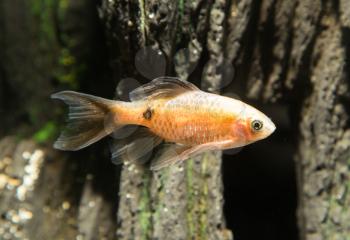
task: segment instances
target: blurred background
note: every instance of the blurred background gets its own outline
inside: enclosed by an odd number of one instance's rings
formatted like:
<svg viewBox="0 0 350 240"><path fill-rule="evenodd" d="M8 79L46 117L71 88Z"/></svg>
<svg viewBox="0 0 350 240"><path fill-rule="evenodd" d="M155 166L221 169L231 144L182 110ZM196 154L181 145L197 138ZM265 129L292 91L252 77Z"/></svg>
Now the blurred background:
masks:
<svg viewBox="0 0 350 240"><path fill-rule="evenodd" d="M88 0L1 0L0 8L0 239L234 239L239 240L262 239L348 239L350 235L350 153L348 69L350 22L350 5L346 0L300 1L265 0L261 1L242 0L222 1L217 0L173 1L160 0L146 1ZM182 165L185 170L178 172L177 167L155 174L146 169L136 172L110 162L109 138L77 152L63 152L53 149L52 144L64 127L67 110L63 103L50 99L50 94L63 90L73 90L111 99L125 96L135 85L149 82L152 78L166 74L189 80L203 89L234 96L266 113L277 126L276 132L267 139L245 147L236 152L226 152L200 157ZM120 81L124 84L121 93L115 94Z"/></svg>

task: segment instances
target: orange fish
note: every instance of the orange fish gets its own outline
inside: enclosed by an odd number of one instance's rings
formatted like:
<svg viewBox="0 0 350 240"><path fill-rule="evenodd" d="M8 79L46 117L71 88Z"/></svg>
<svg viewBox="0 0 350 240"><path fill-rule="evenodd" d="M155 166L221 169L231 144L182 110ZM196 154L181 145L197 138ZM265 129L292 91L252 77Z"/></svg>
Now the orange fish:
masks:
<svg viewBox="0 0 350 240"><path fill-rule="evenodd" d="M53 146L62 150L78 150L91 144L112 133L116 136L129 126L140 126L132 133L119 140L115 140L116 144L112 149L112 158L117 159L128 154L130 159L136 160L140 159L163 141L163 147L151 164L151 170L157 170L190 157L207 150L220 150L241 147L267 137L275 131L275 125L267 116L253 107L238 100L202 91L189 82L170 77L160 77L134 90L129 94L131 102L109 100L94 96L70 91L65 91L53 94L51 98L60 99L69 105L69 116L67 126Z"/></svg>

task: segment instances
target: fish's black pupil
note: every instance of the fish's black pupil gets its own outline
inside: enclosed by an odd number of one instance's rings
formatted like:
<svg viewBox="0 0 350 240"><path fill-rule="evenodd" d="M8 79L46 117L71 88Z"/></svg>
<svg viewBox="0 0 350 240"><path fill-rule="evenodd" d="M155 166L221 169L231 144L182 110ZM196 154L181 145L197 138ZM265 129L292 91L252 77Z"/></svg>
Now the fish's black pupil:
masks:
<svg viewBox="0 0 350 240"><path fill-rule="evenodd" d="M252 128L256 131L260 130L261 129L263 125L261 121L257 120L254 120L252 123Z"/></svg>

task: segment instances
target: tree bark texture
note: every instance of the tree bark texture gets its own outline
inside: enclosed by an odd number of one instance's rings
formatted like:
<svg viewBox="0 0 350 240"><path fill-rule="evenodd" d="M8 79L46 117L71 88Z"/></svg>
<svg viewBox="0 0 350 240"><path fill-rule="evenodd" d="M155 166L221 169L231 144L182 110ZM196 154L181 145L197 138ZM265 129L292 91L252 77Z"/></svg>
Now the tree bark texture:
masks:
<svg viewBox="0 0 350 240"><path fill-rule="evenodd" d="M321 12L316 15L317 19L310 61L308 83L310 84L308 94L305 98L301 109L300 136L298 154L296 158L299 176L299 225L303 239L347 239L350 235L350 197L349 193L350 173L350 164L349 157L350 152L349 111L349 72L348 68L349 50L349 23L350 15L345 1L340 1L338 10L340 14L338 19L335 6L329 4L313 3Z"/></svg>
<svg viewBox="0 0 350 240"><path fill-rule="evenodd" d="M221 153L208 152L200 156L158 172L152 172L145 168L140 169L133 165L124 165L120 183L117 238L123 239L232 239L232 233L225 228L222 206L223 206L221 170ZM112 57L113 67L118 74L117 78L135 76L134 58L138 50L147 47L162 51L166 57L167 63L165 74L174 74L187 80L190 72L191 63L200 62L204 49L210 62L206 67L206 71L202 74L206 89L217 89L222 77L222 72L217 73L217 69L225 61L224 28L226 1L203 2L195 1L191 2L159 1L141 1L137 2L103 1L100 13L106 24L109 43L117 51ZM188 55L181 55L180 48L187 48ZM191 18L196 19L194 23Z"/></svg>
<svg viewBox="0 0 350 240"><path fill-rule="evenodd" d="M300 240L348 239L350 235L350 184L349 79L350 3L346 0L295 0L291 1L275 0L208 0L180 1L161 0L139 1L101 0L98 5L88 0L29 0L13 0L0 2L0 184L0 235L6 239L111 239L115 237L121 239L233 239L233 233L226 228L222 207L221 152L209 152L156 173L128 164L124 165L121 173L119 191L119 207L116 206L117 178L102 143L75 154L58 153L36 142L51 142L47 135L63 113L61 109L53 107L48 99L52 91L62 89L74 89L110 98L119 79L134 77L144 84L158 74L175 75L191 81L209 92L222 90L240 95L243 100L279 104L288 109L292 135L285 138L293 139L298 188L298 205L297 218ZM166 58L166 65L160 61L156 73L147 75L148 62L136 69L135 59L139 50L148 47L161 51ZM98 16L105 29L102 34Z"/></svg>
<svg viewBox="0 0 350 240"><path fill-rule="evenodd" d="M131 2L105 1L102 8L107 24L111 42L125 46L139 47L150 45L160 49L171 59L180 45L189 49L190 59L204 61L208 64L204 69L198 68L204 75L192 74L192 80L202 76L205 88L210 89L207 84L218 85L222 76L215 70L226 61L233 64L235 74L233 82L236 88L251 98L286 104L290 111L292 123L295 128L295 141L297 148L295 157L298 175L299 197L298 219L301 239L346 239L349 235L350 212L348 208L350 199L348 192L349 178L349 154L348 111L349 97L348 88L349 78L347 69L350 9L347 1L278 1L274 0L256 1L214 1L147 1ZM179 215L186 205L182 201L176 207L176 212L172 212L173 202L169 203L164 194L164 203L158 195L169 187L174 190L172 183L187 191L179 194L183 200L188 193L181 177L188 180L189 173L199 171L195 168L189 168L190 161L184 164L184 176L171 173L168 179L164 181L163 173L147 177L148 181L142 184L145 173L132 174L126 167L123 171L119 210L119 220L122 228L117 231L122 239L134 234L142 234L146 237L164 237L158 233L158 211L166 209L171 212L170 216ZM184 224L168 217L168 221L162 223L173 225L170 238L178 239L199 236L197 231L194 236L188 227L182 235L176 235L176 225ZM188 77L184 64L179 68L175 68L176 74L184 78ZM143 193L147 195L146 215L143 210L141 188L145 189ZM211 174L218 170L219 159L208 168ZM128 58L134 54L123 50L120 54ZM143 215L153 226L142 224ZM134 36L136 32L137 39L121 39L127 36ZM153 195L157 185L161 187L157 194ZM201 162L197 164L201 168L207 163ZM196 199L201 202L203 192ZM127 64L121 62L123 71ZM130 183L130 179L140 179L135 182ZM207 239L213 238L208 231ZM176 171L176 166L167 171ZM219 193L213 196L218 199ZM132 73L132 68L127 74ZM130 27L130 21L134 27Z"/></svg>

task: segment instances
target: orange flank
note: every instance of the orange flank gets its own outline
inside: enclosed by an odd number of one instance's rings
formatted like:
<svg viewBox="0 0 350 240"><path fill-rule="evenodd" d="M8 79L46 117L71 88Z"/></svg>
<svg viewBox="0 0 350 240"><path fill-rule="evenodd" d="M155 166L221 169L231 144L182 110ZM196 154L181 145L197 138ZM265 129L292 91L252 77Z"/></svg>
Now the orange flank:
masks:
<svg viewBox="0 0 350 240"><path fill-rule="evenodd" d="M68 150L77 150L87 146L97 141L101 138L114 132L116 134L128 125L136 125L140 127L134 132L120 141L124 142L122 147L113 148L112 158L123 157L128 151L132 151L135 162L162 142L164 146L163 150L151 164L152 170L157 170L207 150L214 150L240 147L265 138L275 130L275 126L269 118L253 107L238 100L202 91L192 84L175 78L165 77L156 79L149 83L134 90L130 94L131 102L114 101L75 92L66 91L55 94L51 97L61 99L70 105L69 121L68 125L54 145L57 149ZM146 139L144 142L139 139Z"/></svg>

